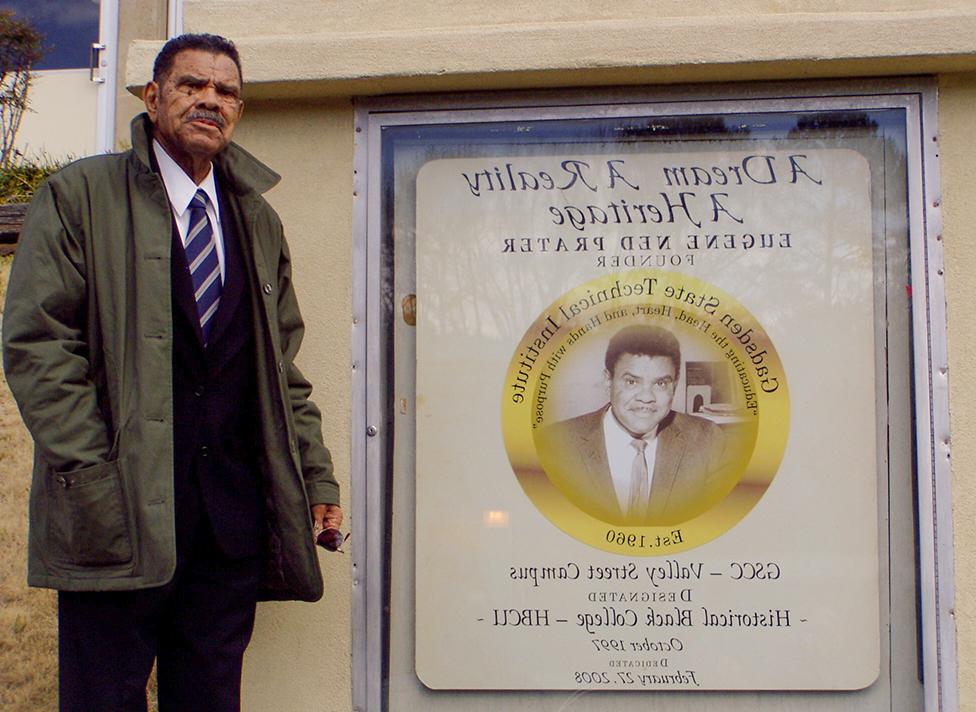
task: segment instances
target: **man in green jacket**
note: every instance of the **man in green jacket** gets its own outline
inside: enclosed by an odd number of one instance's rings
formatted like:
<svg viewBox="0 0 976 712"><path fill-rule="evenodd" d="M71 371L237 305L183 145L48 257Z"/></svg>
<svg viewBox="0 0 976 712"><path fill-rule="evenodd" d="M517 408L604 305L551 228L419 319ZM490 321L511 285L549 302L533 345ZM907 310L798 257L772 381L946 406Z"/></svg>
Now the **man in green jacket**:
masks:
<svg viewBox="0 0 976 712"><path fill-rule="evenodd" d="M42 186L30 207L11 274L3 319L3 368L36 445L30 505L29 584L59 589L59 700L63 711L146 710L145 685L155 659L161 711L239 710L241 662L252 628L258 598L318 600L323 589L313 535L324 528L340 528L342 517L330 454L322 442L320 412L309 399L311 387L293 363L304 331L291 280L289 255L278 217L261 195L279 181L277 175L229 140L243 110L241 62L231 41L211 35L185 35L169 41L160 52L144 95L147 112L133 121L131 151L89 158L66 167Z"/></svg>

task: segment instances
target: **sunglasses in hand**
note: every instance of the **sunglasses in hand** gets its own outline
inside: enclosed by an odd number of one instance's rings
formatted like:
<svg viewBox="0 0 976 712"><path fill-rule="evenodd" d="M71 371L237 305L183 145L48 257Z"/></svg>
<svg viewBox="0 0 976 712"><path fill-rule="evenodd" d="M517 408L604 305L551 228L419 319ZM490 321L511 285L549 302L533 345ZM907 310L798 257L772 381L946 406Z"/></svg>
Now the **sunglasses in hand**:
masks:
<svg viewBox="0 0 976 712"><path fill-rule="evenodd" d="M317 545L331 552L344 553L342 546L349 538L352 535L348 532L345 536L337 529L329 527L318 531L315 540Z"/></svg>

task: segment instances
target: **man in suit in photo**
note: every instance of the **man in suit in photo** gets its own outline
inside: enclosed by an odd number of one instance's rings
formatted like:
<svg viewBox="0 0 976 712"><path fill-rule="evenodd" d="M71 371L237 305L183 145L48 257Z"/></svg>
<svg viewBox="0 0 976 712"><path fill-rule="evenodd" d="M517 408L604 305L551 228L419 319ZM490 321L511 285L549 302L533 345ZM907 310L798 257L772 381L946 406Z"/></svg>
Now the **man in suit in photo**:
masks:
<svg viewBox="0 0 976 712"><path fill-rule="evenodd" d="M538 439L540 457L551 480L578 508L608 523L634 525L675 524L703 511L727 467L726 444L721 428L706 419L673 411L672 406L681 366L680 343L671 332L658 326L636 325L619 330L611 339L606 350L604 377L610 402L595 411L551 425L540 432Z"/></svg>

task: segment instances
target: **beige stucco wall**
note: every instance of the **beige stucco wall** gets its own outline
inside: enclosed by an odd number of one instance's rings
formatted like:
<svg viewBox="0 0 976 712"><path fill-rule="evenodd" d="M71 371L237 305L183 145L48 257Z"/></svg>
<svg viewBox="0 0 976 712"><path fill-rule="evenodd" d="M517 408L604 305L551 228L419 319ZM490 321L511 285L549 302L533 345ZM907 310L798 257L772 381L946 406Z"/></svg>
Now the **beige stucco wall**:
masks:
<svg viewBox="0 0 976 712"><path fill-rule="evenodd" d="M652 19L673 19L695 24L699 19L709 21L719 17L748 19L757 16L830 15L860 13L967 10L973 8L970 0L890 0L880 3L875 0L736 0L720 3L709 0L658 0L651 5L644 0L617 0L611 3L604 0L562 0L532 5L530 14L524 0L454 0L449 3L427 2L420 0L359 0L355 2L310 3L304 0L184 0L187 28L219 25L229 37L314 35L329 32L375 33L416 30L425 31L447 27L468 28L472 26L521 26L554 23L626 21L636 24ZM744 54L756 48L743 47Z"/></svg>
<svg viewBox="0 0 976 712"><path fill-rule="evenodd" d="M281 215L291 247L296 287L306 320L306 337L297 363L315 385L313 397L323 410L325 439L332 449L347 511L349 498L349 451L351 295L351 205L352 119L349 100L336 100L329 103L266 104L248 107L238 136L243 145L281 174L282 182L266 196ZM350 557L337 554L321 555L326 585L326 596L317 604L268 604L260 605L254 640L246 659L244 691L247 712L298 710L351 710L350 630Z"/></svg>
<svg viewBox="0 0 976 712"><path fill-rule="evenodd" d="M522 0L460 0L449 5L418 0L311 3L300 0L185 0L185 29L223 33L239 42L248 79L248 107L239 132L240 142L282 173L284 181L268 196L281 213L293 248L296 280L309 328L301 363L317 388L317 399L327 413L326 435L334 449L348 504L352 165L353 141L351 97L360 94L634 84L928 74L940 75L939 105L950 360L954 506L960 709L976 709L976 488L967 480L976 464L976 361L967 355L976 345L971 325L976 321L976 249L971 228L976 218L976 5L970 0L895 0L882 4L867 0L743 0L719 4L702 0L666 0L653 4L653 18L644 0L535 3L529 17ZM245 672L245 709L249 712L288 710L350 710L350 558L324 556L328 593L321 604L263 604ZM158 44L135 44L124 70L129 87L143 84Z"/></svg>
<svg viewBox="0 0 976 712"><path fill-rule="evenodd" d="M952 479L955 557L956 613L959 658L958 667L961 711L976 709L976 483L972 480L976 467L976 362L972 357L976 344L976 279L976 249L972 227L976 222L976 146L973 141L976 131L976 73L941 76L939 110L941 142L940 162L943 193L944 236L949 357L951 430L952 436Z"/></svg>
<svg viewBox="0 0 976 712"><path fill-rule="evenodd" d="M116 143L118 147L129 145L129 122L134 115L142 111L142 103L140 99L127 91L121 79L124 75L128 60L128 52L133 39L154 40L166 38L167 24L167 0L124 0L119 2L118 41L117 63L119 80L117 84L115 120L115 129Z"/></svg>
<svg viewBox="0 0 976 712"><path fill-rule="evenodd" d="M976 33L976 8L970 0L938 0L878 3L813 0L742 0L720 4L701 1L654 3L652 13L641 0L578 3L567 0L535 4L529 17L523 3L510 0L493 3L464 0L449 5L412 0L336 3L270 2L266 0L185 0L186 29L221 31L239 42L250 84L249 96L275 98L545 86L575 86L871 75L976 70L971 40ZM134 46L130 71L149 64L156 46ZM138 71L129 77L129 84L144 81Z"/></svg>

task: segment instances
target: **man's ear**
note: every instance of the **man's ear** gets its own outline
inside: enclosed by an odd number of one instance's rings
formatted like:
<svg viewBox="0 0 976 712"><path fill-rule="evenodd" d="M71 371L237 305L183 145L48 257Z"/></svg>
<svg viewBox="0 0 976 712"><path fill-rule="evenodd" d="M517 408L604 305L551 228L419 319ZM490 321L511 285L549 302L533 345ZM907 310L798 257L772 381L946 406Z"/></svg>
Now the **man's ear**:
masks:
<svg viewBox="0 0 976 712"><path fill-rule="evenodd" d="M603 370L604 377L604 384L609 394L612 384L612 375L609 370L605 369Z"/></svg>
<svg viewBox="0 0 976 712"><path fill-rule="evenodd" d="M143 90L143 99L145 107L151 121L155 123L156 119L159 95L159 85L154 81L150 81L145 86Z"/></svg>

